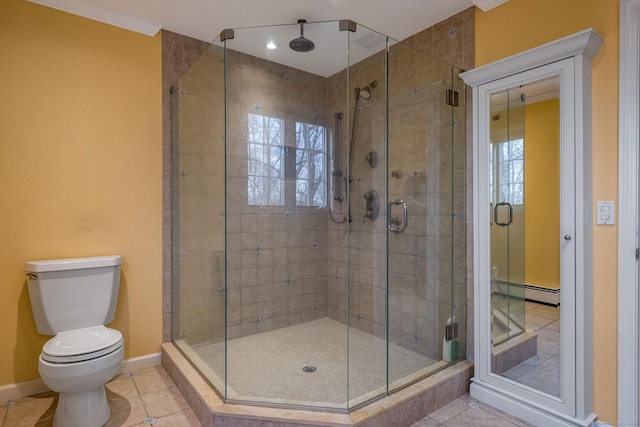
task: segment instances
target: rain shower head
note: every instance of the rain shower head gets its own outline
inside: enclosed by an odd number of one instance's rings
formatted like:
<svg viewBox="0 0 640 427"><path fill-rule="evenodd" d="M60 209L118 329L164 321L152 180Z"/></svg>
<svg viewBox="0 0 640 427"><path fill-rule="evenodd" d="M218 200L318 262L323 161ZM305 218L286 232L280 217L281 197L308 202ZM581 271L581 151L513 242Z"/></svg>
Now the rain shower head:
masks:
<svg viewBox="0 0 640 427"><path fill-rule="evenodd" d="M303 19L297 20L300 25L300 37L297 38L290 41L289 46L291 49L297 52L308 52L314 49L315 45L311 40L305 38L303 29L304 25L307 21Z"/></svg>
<svg viewBox="0 0 640 427"><path fill-rule="evenodd" d="M362 88L357 87L355 90L356 98L357 99L361 98L364 99L370 99L371 95L371 89L375 88L377 86L377 82L378 81L374 80L366 86Z"/></svg>

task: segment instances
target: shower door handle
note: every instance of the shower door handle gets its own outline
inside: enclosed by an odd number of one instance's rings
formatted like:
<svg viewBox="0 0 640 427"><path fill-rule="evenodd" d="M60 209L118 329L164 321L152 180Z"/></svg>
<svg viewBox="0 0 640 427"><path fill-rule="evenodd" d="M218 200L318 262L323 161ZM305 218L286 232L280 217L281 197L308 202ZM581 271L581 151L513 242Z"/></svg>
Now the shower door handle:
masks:
<svg viewBox="0 0 640 427"><path fill-rule="evenodd" d="M408 207L407 203L400 199L396 199L388 203L387 215L388 229L393 232L397 234L404 232L406 230L408 223ZM402 205L403 209L403 222L402 227L394 227L391 223L391 210L393 205Z"/></svg>
<svg viewBox="0 0 640 427"><path fill-rule="evenodd" d="M494 208L494 221L496 225L504 227L505 226L510 226L513 221L513 208L511 204L504 202L500 202L502 203L497 203ZM500 207L505 206L506 206L508 209L508 221L506 222L502 222L498 220L498 211Z"/></svg>
<svg viewBox="0 0 640 427"><path fill-rule="evenodd" d="M490 220L490 226L492 226L494 222L494 206L492 201L490 204L490 216L489 214Z"/></svg>

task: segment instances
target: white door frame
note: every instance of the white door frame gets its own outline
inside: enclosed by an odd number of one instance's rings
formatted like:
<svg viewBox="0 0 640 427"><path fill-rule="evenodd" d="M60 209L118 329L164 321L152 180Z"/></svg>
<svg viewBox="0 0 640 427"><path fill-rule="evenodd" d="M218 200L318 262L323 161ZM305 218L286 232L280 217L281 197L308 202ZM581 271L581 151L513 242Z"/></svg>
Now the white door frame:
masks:
<svg viewBox="0 0 640 427"><path fill-rule="evenodd" d="M461 74L466 83L473 87L474 191L474 285L476 289L474 299L475 369L471 387L471 396L537 425L552 426L591 426L595 418L593 411L592 269L592 252L591 119L591 60L597 53L603 40L594 30L589 29ZM575 187L571 198L575 204L575 217L569 221L576 229L562 231L561 235L569 235L568 243L575 247L575 264L566 266L574 269L573 294L569 299L563 287L563 327L563 366L562 383L564 391L560 400L491 373L491 366L489 294L488 285L490 277L488 256L489 226L488 205L487 143L486 123L488 119L488 95L492 89L499 89L503 81L507 88L519 79L525 82L558 74L565 84L561 86L561 111L570 106L561 119L561 137L566 142L573 141L566 148L573 152Z"/></svg>
<svg viewBox="0 0 640 427"><path fill-rule="evenodd" d="M618 422L622 425L639 425L639 374L638 363L640 354L638 346L640 332L638 322L638 265L635 252L638 247L638 202L638 186L640 118L640 54L640 0L620 0L620 63L619 96L619 146L618 235Z"/></svg>

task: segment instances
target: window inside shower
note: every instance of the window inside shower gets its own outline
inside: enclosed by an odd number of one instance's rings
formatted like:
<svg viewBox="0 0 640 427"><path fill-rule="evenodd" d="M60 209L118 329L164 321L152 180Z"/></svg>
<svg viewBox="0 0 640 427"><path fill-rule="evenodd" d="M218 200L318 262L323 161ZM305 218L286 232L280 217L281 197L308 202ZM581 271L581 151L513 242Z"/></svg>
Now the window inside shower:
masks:
<svg viewBox="0 0 640 427"><path fill-rule="evenodd" d="M327 181L326 171L327 157L326 149L327 143L327 132L325 127L313 124L297 122L296 125L296 206L326 207Z"/></svg>
<svg viewBox="0 0 640 427"><path fill-rule="evenodd" d="M289 41L301 38L299 24L235 29L233 37L217 42L174 84L172 95L172 239L172 337L175 344L226 401L327 408L344 412L424 378L464 357L466 316L465 213L465 149L464 86L457 76L458 70L415 49L349 20L304 24L304 37L314 43L296 42L308 52L290 50ZM460 106L447 105L447 90L459 91ZM265 47L267 41L273 41L274 51Z"/></svg>
<svg viewBox="0 0 640 427"><path fill-rule="evenodd" d="M248 155L248 170L247 183L248 205L265 205L280 206L284 205L284 123L282 119L255 114L248 114L248 137L247 141Z"/></svg>

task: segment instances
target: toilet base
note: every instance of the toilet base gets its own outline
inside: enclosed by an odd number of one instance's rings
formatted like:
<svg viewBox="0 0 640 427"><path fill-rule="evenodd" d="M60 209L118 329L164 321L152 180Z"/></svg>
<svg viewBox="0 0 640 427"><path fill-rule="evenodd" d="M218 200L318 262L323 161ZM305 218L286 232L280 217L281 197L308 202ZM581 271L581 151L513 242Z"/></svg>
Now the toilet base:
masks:
<svg viewBox="0 0 640 427"><path fill-rule="evenodd" d="M100 427L107 423L110 417L110 409L106 395L105 386L100 386L83 392L75 393L60 393L57 408L54 415L53 423L53 427Z"/></svg>

